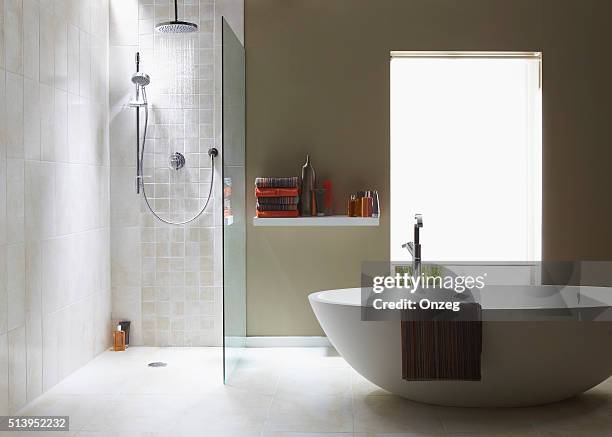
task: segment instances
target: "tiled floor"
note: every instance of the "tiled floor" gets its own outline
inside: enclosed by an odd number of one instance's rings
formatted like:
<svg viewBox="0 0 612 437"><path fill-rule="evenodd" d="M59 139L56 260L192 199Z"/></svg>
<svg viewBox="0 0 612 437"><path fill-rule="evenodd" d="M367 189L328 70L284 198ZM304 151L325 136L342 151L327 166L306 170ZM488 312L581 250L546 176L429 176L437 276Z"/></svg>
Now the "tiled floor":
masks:
<svg viewBox="0 0 612 437"><path fill-rule="evenodd" d="M23 410L21 414L52 415L70 415L71 433L31 433L35 436L56 435L87 437L168 437L172 436L243 437L391 437L436 436L612 436L612 379L576 399L541 407L513 409L471 409L436 407L411 402L389 394L360 377L331 349L319 348L248 349L229 386L221 385L221 350L217 348L132 348L122 353L106 352L72 375ZM169 363L167 368L147 368L147 362L162 361ZM6 433L7 436L16 436L20 433Z"/></svg>

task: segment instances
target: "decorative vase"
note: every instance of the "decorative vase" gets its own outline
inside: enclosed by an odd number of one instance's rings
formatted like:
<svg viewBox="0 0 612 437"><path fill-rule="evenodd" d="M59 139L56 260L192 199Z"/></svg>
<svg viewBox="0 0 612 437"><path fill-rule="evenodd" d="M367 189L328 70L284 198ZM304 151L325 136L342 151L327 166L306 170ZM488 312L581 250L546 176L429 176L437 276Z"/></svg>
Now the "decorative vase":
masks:
<svg viewBox="0 0 612 437"><path fill-rule="evenodd" d="M301 216L312 216L312 191L315 185L315 172L310 162L310 157L308 153L306 157L306 163L302 166L301 181L300 208Z"/></svg>

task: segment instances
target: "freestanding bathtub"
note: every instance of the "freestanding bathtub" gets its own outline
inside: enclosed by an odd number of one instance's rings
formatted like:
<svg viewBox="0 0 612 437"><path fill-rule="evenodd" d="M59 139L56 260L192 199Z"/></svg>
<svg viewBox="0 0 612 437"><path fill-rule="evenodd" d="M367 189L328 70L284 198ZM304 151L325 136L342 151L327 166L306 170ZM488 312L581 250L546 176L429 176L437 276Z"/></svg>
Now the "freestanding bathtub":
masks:
<svg viewBox="0 0 612 437"><path fill-rule="evenodd" d="M523 406L543 404L561 400L577 395L606 380L612 373L612 322L600 321L557 320L555 310L579 309L594 310L596 315L607 312L612 305L612 288L596 287L564 287L563 296L546 286L517 286L482 290L483 328L482 381L407 381L402 379L400 321L361 321L361 288L356 288L316 292L309 295L310 303L318 320L333 346L354 369L371 382L390 392L412 400L433 404L451 406ZM515 317L514 321L487 321L492 313L500 309ZM535 321L537 314L542 314L542 320Z"/></svg>

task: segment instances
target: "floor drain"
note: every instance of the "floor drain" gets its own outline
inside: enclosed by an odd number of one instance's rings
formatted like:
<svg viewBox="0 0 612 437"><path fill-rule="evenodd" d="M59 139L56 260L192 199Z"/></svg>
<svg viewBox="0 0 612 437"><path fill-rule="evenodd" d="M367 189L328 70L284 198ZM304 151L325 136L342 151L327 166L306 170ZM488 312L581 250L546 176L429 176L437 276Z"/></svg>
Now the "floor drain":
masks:
<svg viewBox="0 0 612 437"><path fill-rule="evenodd" d="M148 367L166 367L167 365L167 363L163 362L152 362L148 364Z"/></svg>

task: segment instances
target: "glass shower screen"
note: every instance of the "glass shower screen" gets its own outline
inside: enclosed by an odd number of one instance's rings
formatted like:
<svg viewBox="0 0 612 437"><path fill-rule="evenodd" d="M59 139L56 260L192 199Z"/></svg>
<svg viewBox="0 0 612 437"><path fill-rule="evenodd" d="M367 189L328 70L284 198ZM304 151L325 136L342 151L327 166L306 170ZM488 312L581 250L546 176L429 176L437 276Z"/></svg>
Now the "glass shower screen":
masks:
<svg viewBox="0 0 612 437"><path fill-rule="evenodd" d="M228 382L232 373L238 365L246 339L246 252L245 177L245 57L244 48L226 21L222 18L222 136L223 140L222 153L223 210L223 290L224 324L224 382Z"/></svg>

